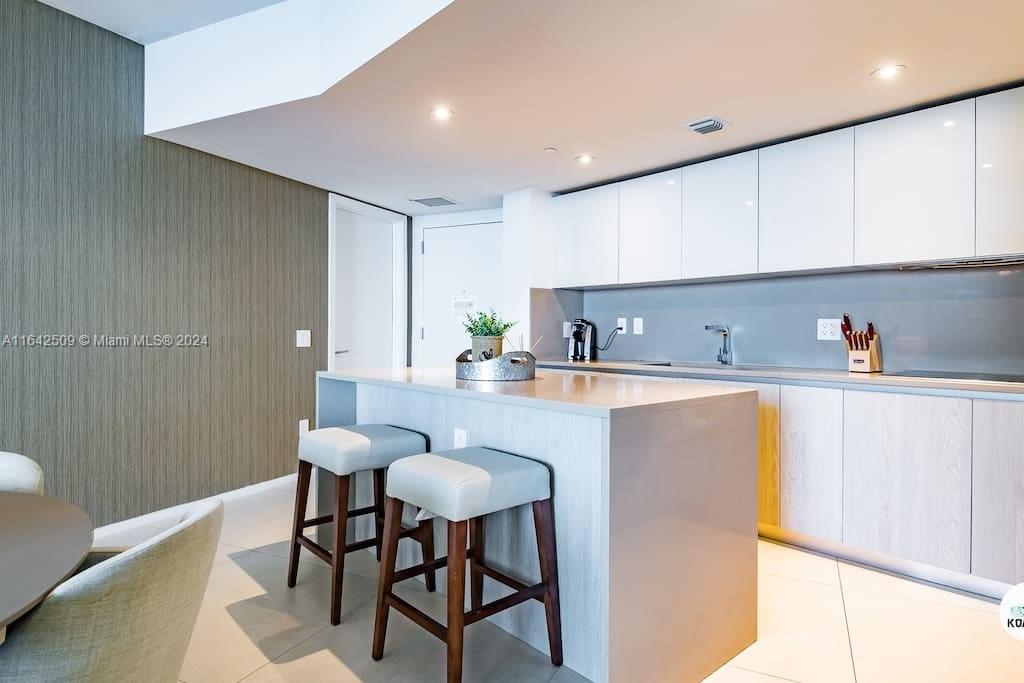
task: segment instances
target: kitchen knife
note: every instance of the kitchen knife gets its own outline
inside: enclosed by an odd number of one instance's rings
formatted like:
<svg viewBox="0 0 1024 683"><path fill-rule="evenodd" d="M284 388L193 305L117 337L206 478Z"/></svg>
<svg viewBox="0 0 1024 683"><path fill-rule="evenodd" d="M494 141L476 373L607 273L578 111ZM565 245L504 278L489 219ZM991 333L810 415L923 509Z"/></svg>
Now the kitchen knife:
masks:
<svg viewBox="0 0 1024 683"><path fill-rule="evenodd" d="M875 330L872 322L869 320L867 329L869 341L875 339Z"/></svg>
<svg viewBox="0 0 1024 683"><path fill-rule="evenodd" d="M842 318L841 327L841 331L847 343L848 348L852 348L852 324L848 314L844 313Z"/></svg>

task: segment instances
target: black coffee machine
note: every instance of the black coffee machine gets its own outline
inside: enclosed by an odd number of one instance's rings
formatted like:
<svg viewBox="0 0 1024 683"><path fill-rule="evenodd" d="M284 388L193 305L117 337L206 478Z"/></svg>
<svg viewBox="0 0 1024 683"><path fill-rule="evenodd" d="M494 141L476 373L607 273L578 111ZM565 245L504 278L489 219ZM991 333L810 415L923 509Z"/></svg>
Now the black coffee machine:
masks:
<svg viewBox="0 0 1024 683"><path fill-rule="evenodd" d="M567 356L569 361L589 361L594 359L595 344L594 335L595 326L590 321L580 318L578 318L573 321L569 339Z"/></svg>

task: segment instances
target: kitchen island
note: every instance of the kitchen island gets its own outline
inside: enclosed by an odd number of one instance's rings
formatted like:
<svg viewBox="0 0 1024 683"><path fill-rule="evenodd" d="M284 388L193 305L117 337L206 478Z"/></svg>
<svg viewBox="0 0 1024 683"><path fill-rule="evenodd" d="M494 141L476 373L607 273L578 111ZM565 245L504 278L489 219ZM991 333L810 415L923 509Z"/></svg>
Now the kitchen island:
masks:
<svg viewBox="0 0 1024 683"><path fill-rule="evenodd" d="M757 394L747 389L571 371L540 370L535 380L520 382L471 382L454 379L454 370L398 369L317 373L317 427L365 423L384 423L428 433L433 451L452 449L456 432L465 432L466 445L484 446L543 461L552 469L565 665L595 681L699 681L756 639L757 477ZM529 505L487 517L487 562L529 582L539 580L533 523ZM491 617L491 622L547 653L544 608L531 601ZM366 472L357 477L355 507L369 504L373 492ZM325 477L318 482L318 507L328 509L334 490ZM419 549L413 544L400 548L400 567L419 562ZM362 538L372 535L371 519L356 519L350 532ZM484 601L499 598L507 589L487 580ZM435 523L436 547L445 548L445 526ZM321 527L320 541L329 540L329 528Z"/></svg>

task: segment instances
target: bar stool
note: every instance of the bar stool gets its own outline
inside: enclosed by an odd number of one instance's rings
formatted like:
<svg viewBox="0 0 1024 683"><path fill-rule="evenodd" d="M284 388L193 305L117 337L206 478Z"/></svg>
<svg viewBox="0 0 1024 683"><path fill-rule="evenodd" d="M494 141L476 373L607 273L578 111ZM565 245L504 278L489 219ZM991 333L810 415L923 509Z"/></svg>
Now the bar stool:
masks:
<svg viewBox="0 0 1024 683"><path fill-rule="evenodd" d="M551 660L556 667L562 665L562 651L557 562L549 470L545 465L525 458L482 447L472 447L443 452L414 455L394 462L388 472L384 536L377 600L372 657L379 661L383 655L389 609L393 607L447 644L447 680L451 683L461 682L464 627L532 598L542 602L545 608ZM532 502L542 583L529 586L484 564L484 515ZM414 505L448 521L448 556L399 571L395 569L403 503ZM395 583L447 566L447 626L442 625L392 592ZM482 604L484 576L513 588L516 592L486 604ZM464 612L466 558L471 564L471 611ZM467 529L473 543L467 552Z"/></svg>
<svg viewBox="0 0 1024 683"><path fill-rule="evenodd" d="M287 580L289 589L296 585L300 545L332 567L331 625L340 623L345 554L374 546L380 559L384 524L384 494L385 468L398 459L429 450L428 438L420 433L387 425L367 424L342 428L330 427L310 431L300 437L298 448L299 467ZM333 474L335 487L334 513L307 520L305 516L312 466ZM374 504L366 507L349 510L350 479L356 472L373 471ZM373 513L377 532L374 537L346 544L347 519ZM412 538L420 543L425 564L434 559L432 524L427 519L415 527L399 531L398 536ZM334 522L333 553L303 534L304 528ZM425 578L428 591L435 591L435 573L431 570Z"/></svg>

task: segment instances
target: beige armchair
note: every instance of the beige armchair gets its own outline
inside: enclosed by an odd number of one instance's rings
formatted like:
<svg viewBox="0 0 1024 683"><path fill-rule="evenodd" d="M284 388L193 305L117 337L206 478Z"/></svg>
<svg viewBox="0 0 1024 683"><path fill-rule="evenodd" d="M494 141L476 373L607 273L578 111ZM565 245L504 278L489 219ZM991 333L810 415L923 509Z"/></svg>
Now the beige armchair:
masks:
<svg viewBox="0 0 1024 683"><path fill-rule="evenodd" d="M43 472L36 462L24 456L14 453L0 451L0 491L43 494Z"/></svg>
<svg viewBox="0 0 1024 683"><path fill-rule="evenodd" d="M113 555L89 557L86 568L60 585L37 608L9 627L5 641L0 647L0 681L175 681L180 671L213 564L223 516L222 503L217 499L194 504L179 524L142 544Z"/></svg>

